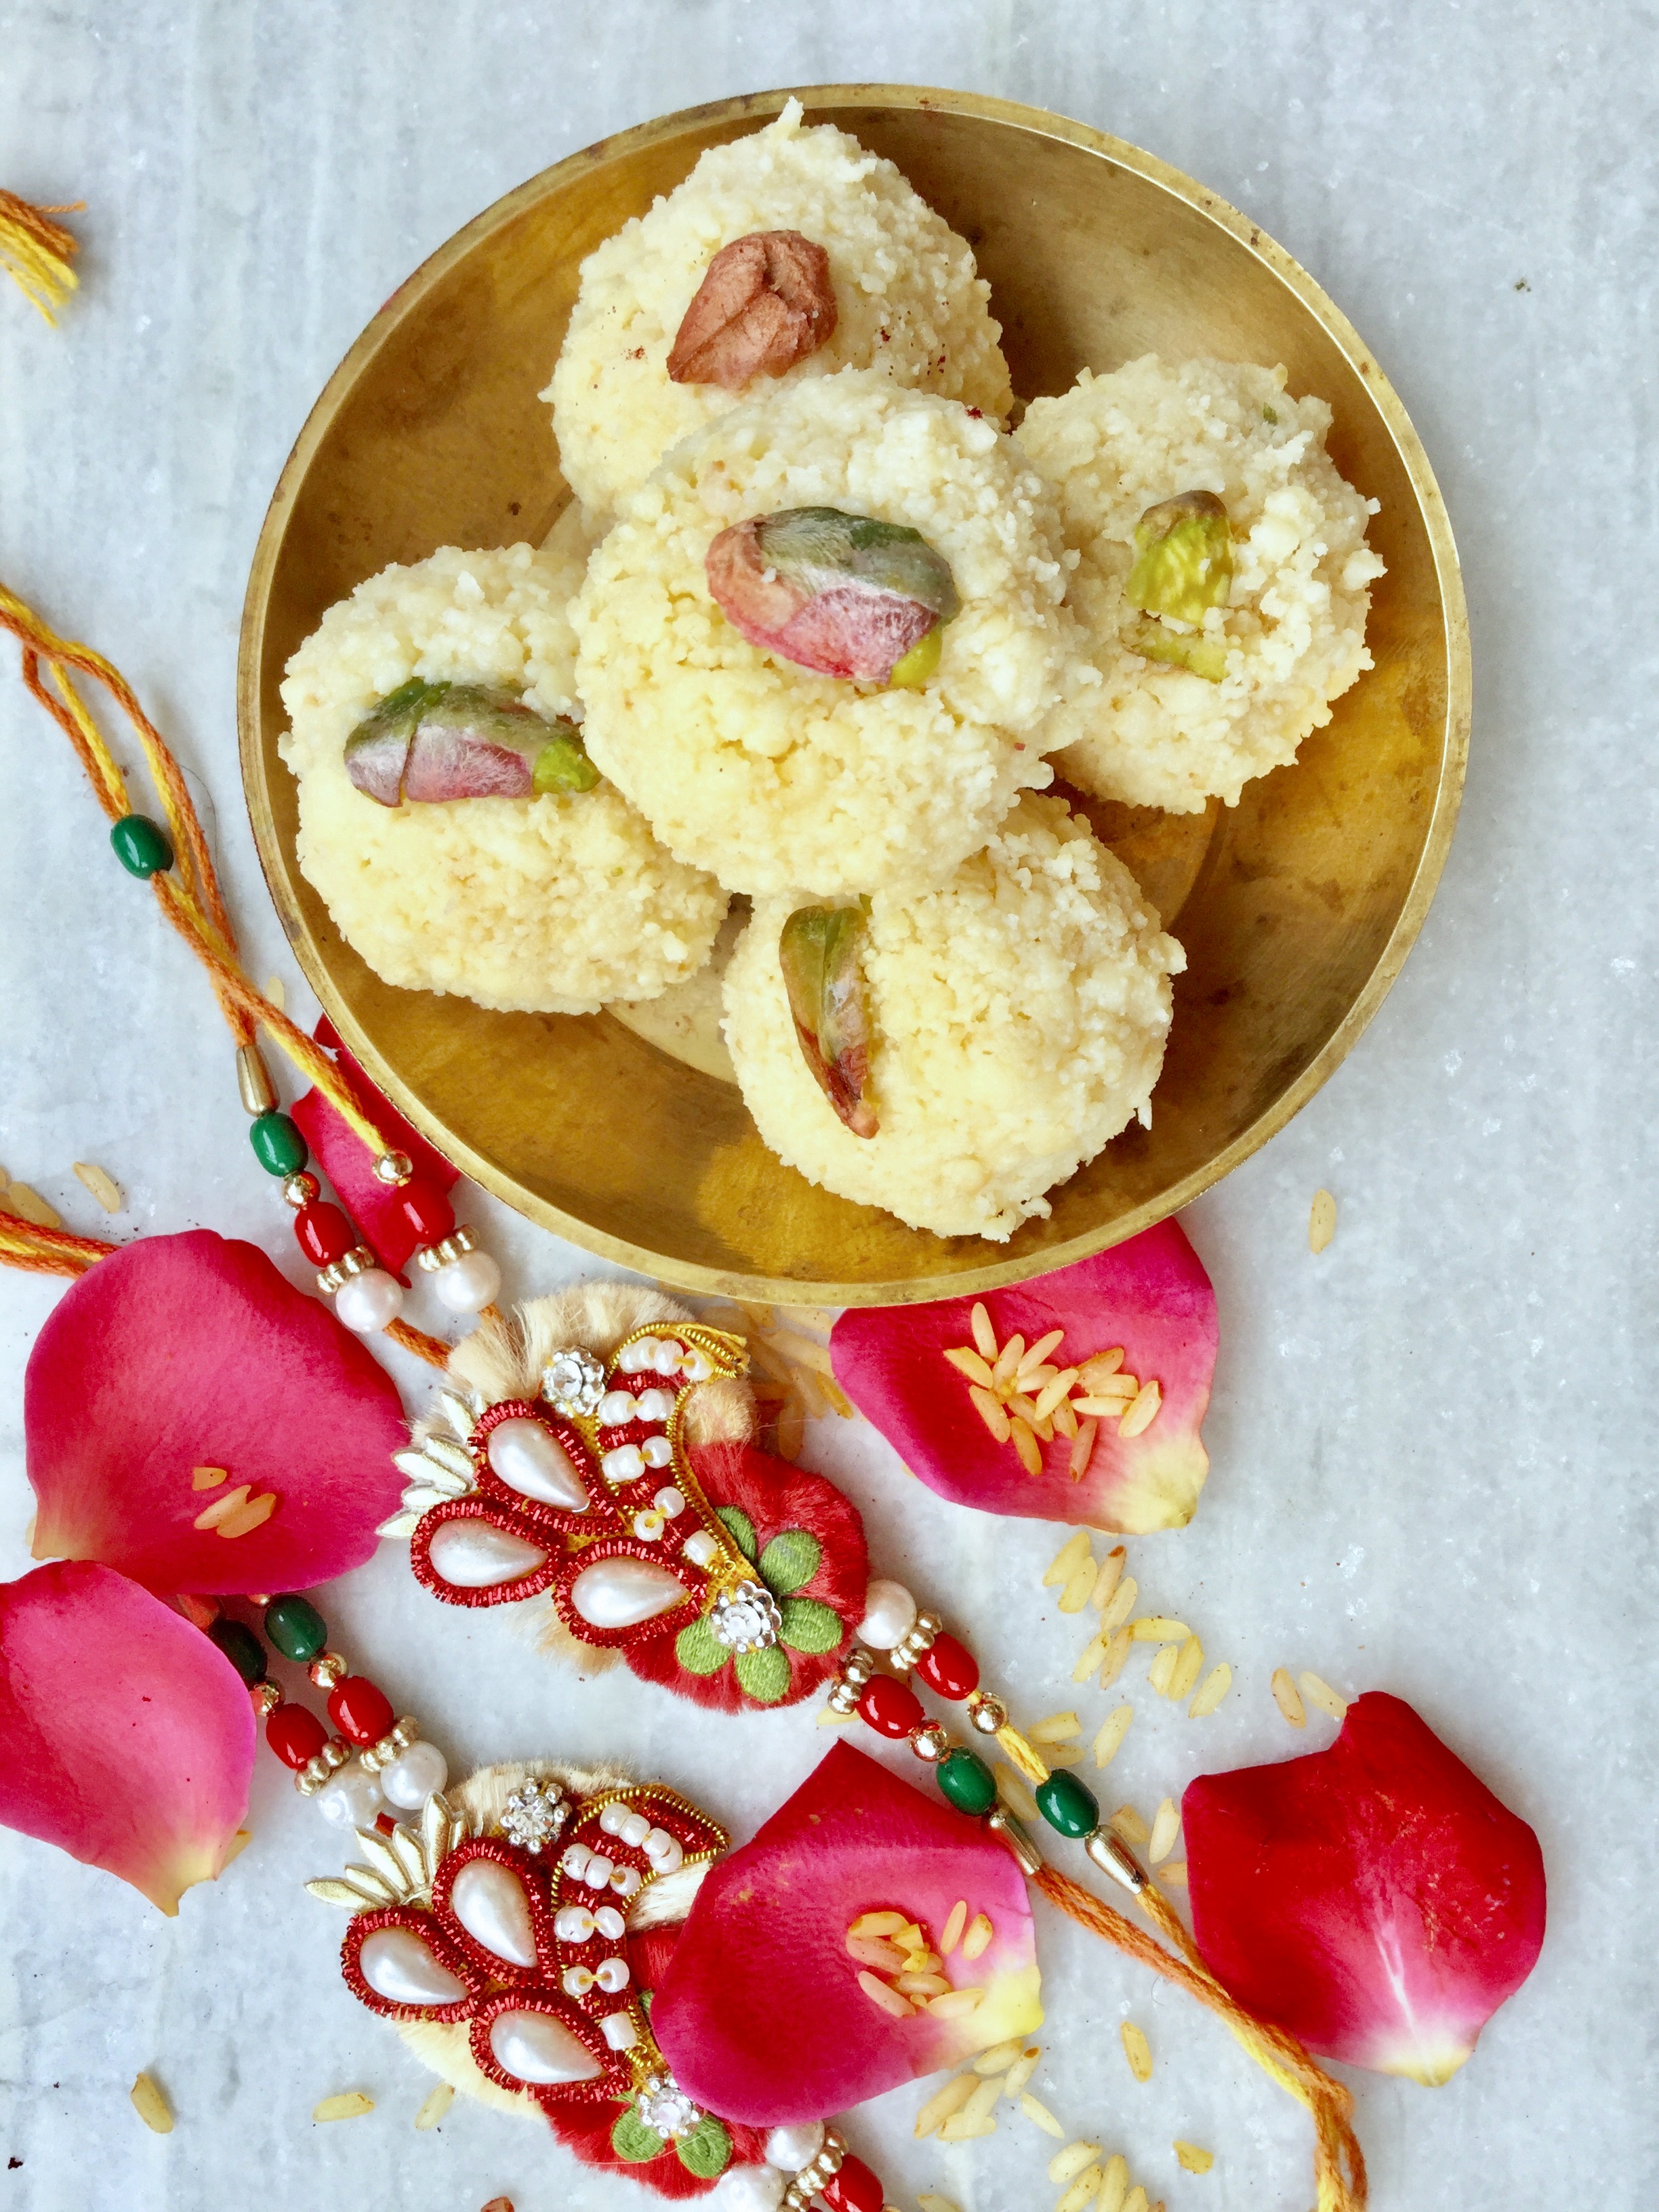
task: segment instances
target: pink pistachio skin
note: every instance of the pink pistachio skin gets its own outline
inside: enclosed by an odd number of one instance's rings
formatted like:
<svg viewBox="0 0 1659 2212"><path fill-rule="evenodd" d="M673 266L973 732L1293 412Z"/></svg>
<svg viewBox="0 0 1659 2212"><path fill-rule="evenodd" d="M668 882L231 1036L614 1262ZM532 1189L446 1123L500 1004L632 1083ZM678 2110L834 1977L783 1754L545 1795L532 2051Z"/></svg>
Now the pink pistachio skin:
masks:
<svg viewBox="0 0 1659 2212"><path fill-rule="evenodd" d="M319 1091L313 1088L295 1101L290 1115L307 1140L319 1170L332 1184L335 1194L382 1267L400 1278L420 1239L403 1212L398 1188L380 1182L374 1173L374 1161L362 1141ZM340 1073L392 1149L407 1155L416 1176L447 1193L458 1180L457 1170L404 1119L377 1089L347 1050L334 1040L331 1045ZM331 1025L319 1024L319 1042L335 1036Z"/></svg>
<svg viewBox="0 0 1659 2212"><path fill-rule="evenodd" d="M705 1878L653 2004L652 2027L678 2081L698 2104L757 2127L819 2120L1038 2026L1042 2019L1030 1906L1024 1878L1010 1853L988 1830L842 1742L746 1845L714 1866ZM900 1910L936 1938L957 1900L989 1918L994 1934L988 1949L971 1963L954 1955L943 1967L955 1986L985 1989L980 2006L953 2021L923 2012L896 2019L866 1996L846 1946L848 1926L869 1911Z"/></svg>
<svg viewBox="0 0 1659 2212"><path fill-rule="evenodd" d="M255 1723L247 1693L234 1668L207 1638L167 1606L110 1568L81 1561L40 1566L0 1590L0 1821L122 1878L170 1917L187 1887L216 1877L237 1848L256 1752Z"/></svg>
<svg viewBox="0 0 1659 2212"><path fill-rule="evenodd" d="M997 1443L969 1399L968 1381L942 1357L947 1347L973 1346L970 1297L909 1306L848 1310L836 1324L830 1341L836 1377L845 1393L894 1446L903 1463L941 1497L990 1512L1074 1523L1132 1535L1186 1525L1194 1512L1209 1465L1201 1435L1218 1346L1214 1289L1179 1224L1170 1219L1112 1249L1050 1273L982 1297L1000 1345L1018 1333L1028 1346L1059 1327L1066 1333L1052 1359L1070 1365L1121 1345L1124 1371L1159 1382L1164 1401L1152 1425L1138 1437L1121 1440L1113 1424L1101 1423L1087 1472L1075 1483L1069 1474L1070 1442L1058 1435L1042 1451L1042 1473L1028 1476L1011 1444Z"/></svg>
<svg viewBox="0 0 1659 2212"><path fill-rule="evenodd" d="M27 1472L38 1499L34 1556L101 1561L161 1595L301 1589L364 1562L376 1548L376 1525L396 1510L403 1482L389 1457L408 1437L393 1382L319 1297L294 1288L256 1247L201 1231L145 1238L98 1261L66 1291L39 1335L25 1374ZM274 1492L279 1504L263 1524L233 1540L191 1525L207 1505L243 1483L251 1498ZM226 1482L204 1492L191 1486L196 1467L224 1468Z"/></svg>
<svg viewBox="0 0 1659 2212"><path fill-rule="evenodd" d="M1546 1881L1538 1839L1400 1698L1370 1692L1351 1705L1338 1740L1325 1752L1193 1781L1182 1801L1194 1935L1207 1965L1243 2004L1327 2057L1437 2087L1470 2057L1481 2027L1529 1974L1543 1943Z"/></svg>

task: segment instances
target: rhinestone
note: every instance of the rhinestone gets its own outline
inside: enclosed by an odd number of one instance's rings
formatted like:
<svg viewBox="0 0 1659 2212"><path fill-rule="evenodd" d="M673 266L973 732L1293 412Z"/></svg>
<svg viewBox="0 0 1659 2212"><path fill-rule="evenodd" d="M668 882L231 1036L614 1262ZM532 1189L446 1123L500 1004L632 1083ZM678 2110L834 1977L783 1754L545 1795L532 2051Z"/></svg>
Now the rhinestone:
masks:
<svg viewBox="0 0 1659 2212"><path fill-rule="evenodd" d="M771 1647L777 1643L781 1623L781 1609L769 1590L758 1582L745 1581L718 1597L709 1618L709 1626L717 1641L737 1655Z"/></svg>
<svg viewBox="0 0 1659 2212"><path fill-rule="evenodd" d="M551 1781L540 1784L532 1779L508 1797L499 1822L502 1832L509 1841L535 1855L556 1839L568 1821L571 1808L558 1785Z"/></svg>
<svg viewBox="0 0 1659 2212"><path fill-rule="evenodd" d="M667 2142L694 2130L704 2115L680 2088L672 2075L656 2077L644 2085L637 2099L636 2110L641 2121Z"/></svg>
<svg viewBox="0 0 1659 2212"><path fill-rule="evenodd" d="M566 1347L554 1352L542 1371L542 1395L566 1419L594 1415L605 1393L604 1366L592 1354L580 1347Z"/></svg>

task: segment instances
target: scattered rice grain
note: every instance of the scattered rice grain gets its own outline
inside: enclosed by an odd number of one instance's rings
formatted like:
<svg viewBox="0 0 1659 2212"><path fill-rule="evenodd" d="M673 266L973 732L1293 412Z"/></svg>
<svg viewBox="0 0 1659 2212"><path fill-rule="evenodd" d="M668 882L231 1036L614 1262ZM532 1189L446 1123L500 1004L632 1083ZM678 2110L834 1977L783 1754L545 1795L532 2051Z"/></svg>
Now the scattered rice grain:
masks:
<svg viewBox="0 0 1659 2212"><path fill-rule="evenodd" d="M1109 1687L1116 1679L1126 1662L1133 1644L1133 1639L1127 1626L1119 1629L1108 1644L1100 1672L1099 1684L1102 1688Z"/></svg>
<svg viewBox="0 0 1659 2212"><path fill-rule="evenodd" d="M1102 2169L1092 2163L1085 2169L1057 2203L1054 2212L1084 2212L1084 2208L1091 2204L1097 2195L1103 2179Z"/></svg>
<svg viewBox="0 0 1659 2212"><path fill-rule="evenodd" d="M1036 1340L1025 1352L1020 1363L1018 1372L1023 1382L1036 1367L1046 1362L1062 1340L1064 1333L1063 1328L1055 1328Z"/></svg>
<svg viewBox="0 0 1659 2212"><path fill-rule="evenodd" d="M1184 1861L1168 1861L1158 1869L1157 1877L1161 1883L1183 1887L1188 1885L1188 1863Z"/></svg>
<svg viewBox="0 0 1659 2212"><path fill-rule="evenodd" d="M1003 1345L994 1361L993 1370L994 1381L1000 1385L1012 1383L1024 1357L1025 1349L1024 1337L1017 1333Z"/></svg>
<svg viewBox="0 0 1659 2212"><path fill-rule="evenodd" d="M1087 1679L1103 1661L1111 1639L1107 1632L1102 1631L1096 1633L1085 1646L1073 1670L1073 1682L1080 1682Z"/></svg>
<svg viewBox="0 0 1659 2212"><path fill-rule="evenodd" d="M1148 1844L1151 1832L1144 1820L1132 1805L1126 1803L1115 1810L1109 1819L1109 1826L1126 1842L1137 1847Z"/></svg>
<svg viewBox="0 0 1659 2212"><path fill-rule="evenodd" d="M1339 1723L1345 1721L1348 1703L1322 1678L1313 1673L1304 1671L1298 1677L1300 1689L1306 1700Z"/></svg>
<svg viewBox="0 0 1659 2212"><path fill-rule="evenodd" d="M971 2122L981 2120L993 2114L1002 2094L1003 2084L997 2077L986 2077L974 2082L961 2108L963 2116Z"/></svg>
<svg viewBox="0 0 1659 2212"><path fill-rule="evenodd" d="M935 2193L925 2192L917 2197L918 2212L959 2212L959 2208L952 2202Z"/></svg>
<svg viewBox="0 0 1659 2212"><path fill-rule="evenodd" d="M982 1302L976 1302L971 1310L970 1328L975 1346L981 1355L989 1362L996 1360L999 1352L997 1340L986 1307Z"/></svg>
<svg viewBox="0 0 1659 2212"><path fill-rule="evenodd" d="M1127 1563L1127 1549L1121 1543L1112 1548L1100 1564L1096 1585L1091 1601L1096 1609L1103 1612L1116 1591Z"/></svg>
<svg viewBox="0 0 1659 2212"><path fill-rule="evenodd" d="M359 2090L325 2097L313 2109L312 2117L314 2122L325 2123L364 2116L374 2109L374 2101Z"/></svg>
<svg viewBox="0 0 1659 2212"><path fill-rule="evenodd" d="M989 1364L978 1352L965 1347L955 1347L945 1350L943 1357L972 1382L988 1389L992 1385L992 1372Z"/></svg>
<svg viewBox="0 0 1659 2212"><path fill-rule="evenodd" d="M1123 2201L1121 2212L1151 2212L1145 2188L1138 2184Z"/></svg>
<svg viewBox="0 0 1659 2212"><path fill-rule="evenodd" d="M1202 1642L1194 1634L1178 1650L1177 1658L1167 1694L1174 1701L1185 1699L1193 1691L1204 1660Z"/></svg>
<svg viewBox="0 0 1659 2212"><path fill-rule="evenodd" d="M986 1994L982 1987L966 1986L930 1996L926 2002L926 2009L933 2015L947 2020L964 2017L977 2008Z"/></svg>
<svg viewBox="0 0 1659 2212"><path fill-rule="evenodd" d="M1311 1203L1309 1224L1309 1243L1310 1251L1316 1255L1326 1249L1334 1237L1337 1218L1337 1207L1334 1194L1323 1188L1316 1192Z"/></svg>
<svg viewBox="0 0 1659 2212"><path fill-rule="evenodd" d="M947 1978L938 1973L923 1969L904 1971L896 1976L894 1985L902 1994L913 1998L922 1997L930 1999L949 1993L952 1986Z"/></svg>
<svg viewBox="0 0 1659 2212"><path fill-rule="evenodd" d="M251 1486L243 1484L212 1501L194 1520L193 1526L197 1531L205 1531L216 1528L224 1520L241 1509L248 1500Z"/></svg>
<svg viewBox="0 0 1659 2212"><path fill-rule="evenodd" d="M863 1965L882 1972L897 1972L906 1966L905 1955L893 1944L881 1937L856 1936L849 1931L845 1940L846 1953Z"/></svg>
<svg viewBox="0 0 1659 2212"><path fill-rule="evenodd" d="M1080 1364L1079 1373L1085 1389L1091 1390L1116 1373L1121 1367L1125 1356L1125 1347L1117 1346L1091 1356Z"/></svg>
<svg viewBox="0 0 1659 2212"><path fill-rule="evenodd" d="M216 1487L228 1479L228 1469L199 1465L192 1469L192 1489L198 1492Z"/></svg>
<svg viewBox="0 0 1659 2212"><path fill-rule="evenodd" d="M64 1225L60 1216L33 1188L25 1183L12 1181L6 1187L4 1195L4 1209L36 1226L61 1231Z"/></svg>
<svg viewBox="0 0 1659 2212"><path fill-rule="evenodd" d="M1005 1443L1010 1441L1012 1429L1008 1413L989 1390L977 1385L970 1385L969 1398L997 1443Z"/></svg>
<svg viewBox="0 0 1659 2212"><path fill-rule="evenodd" d="M1133 1707L1127 1703L1118 1706L1104 1723L1094 1739L1093 1750L1095 1764L1097 1768L1103 1768L1110 1762L1121 1747L1133 1717Z"/></svg>
<svg viewBox="0 0 1659 2212"><path fill-rule="evenodd" d="M1003 2074L1020 2056L1025 2046L1022 2038L1012 2038L978 2055L972 2063L974 2074L982 2076Z"/></svg>
<svg viewBox="0 0 1659 2212"><path fill-rule="evenodd" d="M154 2132L164 2135L172 2132L174 2124L173 2115L159 2085L149 2073L141 2071L136 2077L130 2092L132 2106L145 2125Z"/></svg>
<svg viewBox="0 0 1659 2212"><path fill-rule="evenodd" d="M867 1969L860 1969L857 1977L859 1985L869 1999L881 2009L896 2018L903 2019L912 2016L915 2009L906 1998Z"/></svg>
<svg viewBox="0 0 1659 2212"><path fill-rule="evenodd" d="M1232 1671L1228 1662L1218 1662L1209 1673L1188 1709L1190 1718L1206 1717L1215 1711L1231 1686Z"/></svg>
<svg viewBox="0 0 1659 2212"><path fill-rule="evenodd" d="M1051 1416L1066 1396L1076 1377L1076 1370L1069 1368L1062 1370L1044 1386L1036 1405L1036 1414L1041 1419Z"/></svg>
<svg viewBox="0 0 1659 2212"><path fill-rule="evenodd" d="M975 1915L963 1935L960 1948L962 1959L970 1962L979 1958L990 1945L994 1933L992 1923L985 1914L981 1912Z"/></svg>
<svg viewBox="0 0 1659 2212"><path fill-rule="evenodd" d="M1075 1410L1069 1399L1062 1399L1054 1410L1053 1419L1054 1429L1070 1442L1074 1442L1079 1432L1079 1425ZM1080 1479L1083 1469L1079 1468L1073 1476L1073 1480Z"/></svg>
<svg viewBox="0 0 1659 2212"><path fill-rule="evenodd" d="M94 1163L75 1162L73 1165L73 1172L105 1212L112 1215L120 1212L124 1204L124 1197L119 1187L106 1171Z"/></svg>
<svg viewBox="0 0 1659 2212"><path fill-rule="evenodd" d="M1143 2031L1134 2022L1124 2021L1121 2027L1121 2042L1131 2072L1137 2081L1144 2084L1151 2079L1153 2068L1150 2045Z"/></svg>
<svg viewBox="0 0 1659 2212"><path fill-rule="evenodd" d="M434 2087L421 2106L415 2118L414 2125L417 2130L428 2130L436 2126L447 2113L455 2094L453 2085L443 2081Z"/></svg>
<svg viewBox="0 0 1659 2212"><path fill-rule="evenodd" d="M1187 1624L1171 1616L1142 1616L1132 1623L1132 1631L1136 1640L1160 1642L1183 1642L1192 1632Z"/></svg>
<svg viewBox="0 0 1659 2212"><path fill-rule="evenodd" d="M1086 1473L1091 1463L1098 1433L1098 1422L1091 1418L1085 1420L1077 1428L1068 1456L1068 1471L1073 1482L1079 1482Z"/></svg>
<svg viewBox="0 0 1659 2212"><path fill-rule="evenodd" d="M946 2121L939 2131L941 2141L951 2142L982 2138L996 2132L997 2123L994 2115L970 2122L960 2112Z"/></svg>
<svg viewBox="0 0 1659 2212"><path fill-rule="evenodd" d="M1027 2048L1009 2070L1003 2084L1004 2094L1011 2097L1016 2096L1023 2091L1040 2063L1041 2052L1036 2046Z"/></svg>
<svg viewBox="0 0 1659 2212"><path fill-rule="evenodd" d="M1160 1803L1155 1814L1148 1845L1148 1857L1154 1865L1167 1858L1179 1834L1181 1825L1180 1811L1172 1798L1166 1796Z"/></svg>
<svg viewBox="0 0 1659 2212"><path fill-rule="evenodd" d="M1047 2133L1057 2139L1064 2141L1065 2130L1059 2120L1043 2102L1028 2091L1021 2094L1019 2102L1021 2112Z"/></svg>
<svg viewBox="0 0 1659 2212"><path fill-rule="evenodd" d="M1012 1442L1022 1464L1030 1475L1037 1476L1042 1473L1042 1452L1036 1437L1029 1422L1022 1418L1015 1417L1010 1424Z"/></svg>
<svg viewBox="0 0 1659 2212"><path fill-rule="evenodd" d="M1170 1696L1175 1671L1179 1662L1181 1646L1167 1643L1159 1649L1152 1662L1148 1676L1150 1686L1161 1695Z"/></svg>
<svg viewBox="0 0 1659 2212"><path fill-rule="evenodd" d="M912 1924L902 1913L889 1910L863 1913L848 1926L848 1936L864 1937L885 1937L893 1936Z"/></svg>
<svg viewBox="0 0 1659 2212"><path fill-rule="evenodd" d="M1042 1577L1042 1587L1064 1586L1091 1552L1091 1540L1088 1530L1079 1529L1072 1535L1051 1560Z"/></svg>
<svg viewBox="0 0 1659 2212"><path fill-rule="evenodd" d="M1079 2138L1054 2155L1048 2166L1048 2178L1053 2184L1062 2185L1069 2182L1098 2158L1101 2146Z"/></svg>
<svg viewBox="0 0 1659 2212"><path fill-rule="evenodd" d="M941 1955L948 1956L955 1950L961 1939L967 1916L966 1900L958 1900L952 1907L942 1930L939 1946Z"/></svg>
<svg viewBox="0 0 1659 2212"><path fill-rule="evenodd" d="M1031 1726L1028 1732L1030 1741L1039 1743L1062 1742L1079 1735L1082 1726L1075 1711L1065 1711L1051 1714Z"/></svg>
<svg viewBox="0 0 1659 2212"><path fill-rule="evenodd" d="M1010 1768L999 1765L995 1771L995 1778L999 1795L1011 1811L1027 1822L1038 1820L1041 1816L1034 1797L1024 1780Z"/></svg>
<svg viewBox="0 0 1659 2212"><path fill-rule="evenodd" d="M1102 1625L1103 1628L1115 1632L1129 1620L1139 1595L1138 1582L1133 1576L1124 1575L1114 1595L1103 1610Z"/></svg>
<svg viewBox="0 0 1659 2212"><path fill-rule="evenodd" d="M1305 1709L1296 1685L1286 1668L1281 1667L1274 1670L1271 1679L1272 1693L1282 1715L1291 1726L1300 1729L1306 1725Z"/></svg>
<svg viewBox="0 0 1659 2212"><path fill-rule="evenodd" d="M1186 2141L1176 2138L1172 2145L1182 2169L1195 2174L1207 2173L1214 2165L1214 2154Z"/></svg>
<svg viewBox="0 0 1659 2212"><path fill-rule="evenodd" d="M1157 1416L1162 1403L1160 1385L1156 1379L1149 1379L1143 1385L1123 1415L1119 1428L1119 1437L1128 1438L1142 1433Z"/></svg>
<svg viewBox="0 0 1659 2212"><path fill-rule="evenodd" d="M235 1539L250 1533L270 1519L277 1507L278 1500L275 1493L264 1493L251 1498L235 1512L227 1516L216 1524L216 1533L223 1539Z"/></svg>
<svg viewBox="0 0 1659 2212"><path fill-rule="evenodd" d="M1121 2154L1114 2154L1105 2166L1097 2212L1121 2212L1128 2182L1127 2165Z"/></svg>

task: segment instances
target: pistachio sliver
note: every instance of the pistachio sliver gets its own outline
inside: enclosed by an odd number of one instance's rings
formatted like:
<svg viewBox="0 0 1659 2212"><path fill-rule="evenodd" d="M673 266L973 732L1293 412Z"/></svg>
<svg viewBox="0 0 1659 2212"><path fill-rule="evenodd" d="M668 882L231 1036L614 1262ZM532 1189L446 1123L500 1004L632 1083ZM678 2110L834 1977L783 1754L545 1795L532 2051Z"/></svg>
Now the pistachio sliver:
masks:
<svg viewBox="0 0 1659 2212"><path fill-rule="evenodd" d="M1176 632L1153 620L1144 617L1124 627L1120 640L1126 647L1148 659L1180 666L1211 682L1220 683L1225 675L1226 638L1202 631Z"/></svg>
<svg viewBox="0 0 1659 2212"><path fill-rule="evenodd" d="M424 708L441 699L449 687L445 684L431 684L416 677L380 701L348 737L343 751L347 773L355 787L386 807L399 805L412 739Z"/></svg>
<svg viewBox="0 0 1659 2212"><path fill-rule="evenodd" d="M797 908L786 921L780 935L780 962L797 1038L807 1066L842 1124L856 1137L872 1138L879 1127L872 1085L872 1033L860 957L866 921L860 908Z"/></svg>
<svg viewBox="0 0 1659 2212"><path fill-rule="evenodd" d="M1215 493L1194 489L1147 508L1133 532L1136 556L1124 589L1127 603L1147 614L1170 617L1199 626L1209 608L1227 605L1233 571L1231 532L1225 506Z"/></svg>
<svg viewBox="0 0 1659 2212"><path fill-rule="evenodd" d="M885 683L927 636L958 611L960 604L948 562L914 529L830 508L802 508L753 519L720 533L709 546L705 568L711 593L733 626L753 644L820 674Z"/></svg>

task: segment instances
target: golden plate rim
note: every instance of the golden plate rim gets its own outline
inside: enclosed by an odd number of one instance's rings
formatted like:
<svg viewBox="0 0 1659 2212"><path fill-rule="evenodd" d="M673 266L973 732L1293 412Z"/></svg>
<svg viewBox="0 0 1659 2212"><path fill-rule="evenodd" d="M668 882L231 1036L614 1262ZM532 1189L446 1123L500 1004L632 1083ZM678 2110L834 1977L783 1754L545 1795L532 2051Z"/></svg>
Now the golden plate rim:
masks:
<svg viewBox="0 0 1659 2212"><path fill-rule="evenodd" d="M689 1291L789 1305L881 1306L974 1295L1050 1273L1122 1242L1182 1209L1260 1149L1315 1095L1346 1057L1381 1006L1420 932L1449 852L1465 781L1472 709L1472 674L1468 610L1450 520L1426 453L1399 397L1352 323L1297 260L1220 195L1133 143L1038 106L945 88L872 82L803 86L748 94L673 112L605 138L562 159L492 203L420 264L371 319L325 383L283 465L260 529L244 599L236 674L239 750L246 806L265 883L300 966L343 1041L395 1107L459 1169L523 1216L592 1255ZM1406 472L1429 544L1445 634L1447 691L1445 735L1429 823L1397 921L1348 1012L1317 1054L1265 1111L1200 1166L1124 1216L1040 1253L936 1276L884 1282L818 1281L703 1267L618 1238L567 1213L504 1176L428 1109L382 1055L340 996L288 879L293 860L276 834L259 714L260 672L270 593L293 494L362 371L395 328L480 240L581 173L697 125L774 116L793 98L806 109L864 106L948 111L1062 141L1133 173L1226 232L1293 293L1367 386Z"/></svg>

